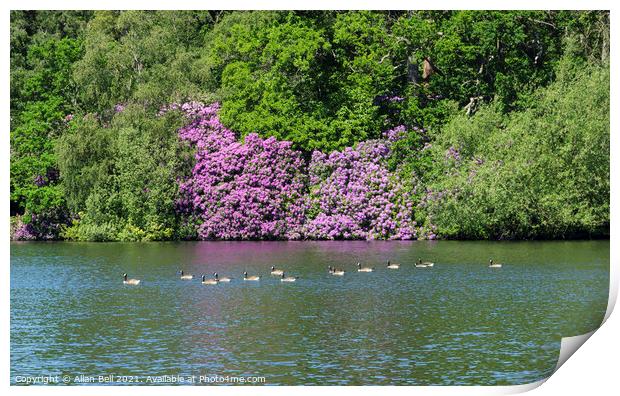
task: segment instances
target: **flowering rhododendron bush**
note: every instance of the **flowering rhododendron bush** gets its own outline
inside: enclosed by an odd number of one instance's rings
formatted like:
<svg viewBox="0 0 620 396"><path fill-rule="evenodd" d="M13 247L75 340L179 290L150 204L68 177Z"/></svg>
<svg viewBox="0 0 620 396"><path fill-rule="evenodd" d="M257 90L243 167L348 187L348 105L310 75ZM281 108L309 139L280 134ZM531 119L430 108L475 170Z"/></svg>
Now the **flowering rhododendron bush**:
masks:
<svg viewBox="0 0 620 396"><path fill-rule="evenodd" d="M192 121L179 130L179 137L196 147L196 162L190 178L182 182L180 188L182 197L178 202L179 211L199 216L198 236L202 239L408 239L415 237L415 223L411 221L413 203L403 195L400 178L386 168L391 142L405 131L402 127L386 133L386 139L367 141L341 152L337 151L327 155L316 150L307 169L300 152L293 150L290 142L279 141L272 137L264 140L255 134L246 135L244 143L238 142L234 133L222 125L217 114L220 105L203 106L197 102L167 107L182 110Z"/></svg>
<svg viewBox="0 0 620 396"><path fill-rule="evenodd" d="M609 233L609 11L583 11L331 11L48 11L11 11L10 194L11 236L16 239L63 239L85 241L137 241L209 238L267 239L296 238L393 238L506 239L607 237ZM205 103L218 99L221 107L192 103L170 105L198 99ZM496 114L487 122L484 118L488 106ZM188 120L197 126L178 133ZM568 132L582 131L569 140ZM67 218L49 215L66 212Z"/></svg>
<svg viewBox="0 0 620 396"><path fill-rule="evenodd" d="M73 218L64 210L60 209L54 209L42 213L29 215L26 223L22 217L15 217L11 224L13 239L18 240L57 240L61 231L62 227L69 224Z"/></svg>
<svg viewBox="0 0 620 396"><path fill-rule="evenodd" d="M197 103L188 103L179 107L193 120L179 131L180 138L196 146L196 162L190 178L181 184L180 191L185 197L178 202L180 210L193 212L200 217L201 223L198 228L198 236L203 239L296 239L301 237L299 232L303 219L303 207L302 194L304 187L303 161L299 152L291 149L291 143L278 141L274 138L263 139L255 134L249 134L243 143L237 141L234 133L224 127L217 116L219 105L203 106Z"/></svg>
<svg viewBox="0 0 620 396"><path fill-rule="evenodd" d="M309 215L304 228L305 235L310 238L321 239L412 239L416 234L412 220L412 202L411 197L403 193L401 180L396 173L388 171L387 164L391 142L399 138L398 134L405 130L401 127L386 133L387 140L373 140L359 143L354 147L327 155L318 151L314 152L309 166L310 182L310 193L307 199L307 211Z"/></svg>

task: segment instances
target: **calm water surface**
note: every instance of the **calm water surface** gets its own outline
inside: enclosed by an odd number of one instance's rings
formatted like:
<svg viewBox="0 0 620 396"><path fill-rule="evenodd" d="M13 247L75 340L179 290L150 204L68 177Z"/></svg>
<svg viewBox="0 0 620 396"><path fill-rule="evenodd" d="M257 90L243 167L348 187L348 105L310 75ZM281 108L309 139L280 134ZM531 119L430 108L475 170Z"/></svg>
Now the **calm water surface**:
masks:
<svg viewBox="0 0 620 396"><path fill-rule="evenodd" d="M565 242L257 242L135 243L11 243L11 382L18 376L55 375L193 375L264 376L267 384L407 384L411 385L500 384L526 384L550 375L557 361L561 337L585 333L598 327L606 310L609 279L609 241ZM181 281L176 273L181 268L196 275L214 273L235 278L231 283L204 287L199 280ZM284 284L268 273L272 264L300 277L296 283ZM357 273L354 266L357 261L378 267L375 273ZM122 285L122 272L143 281L137 288ZM422 269L412 266L417 257L437 262L434 268ZM329 264L347 269L345 277L329 276L326 269ZM259 282L241 282L243 271L263 276ZM486 268L489 257L505 263L502 269ZM400 270L386 270L386 259L402 264Z"/></svg>

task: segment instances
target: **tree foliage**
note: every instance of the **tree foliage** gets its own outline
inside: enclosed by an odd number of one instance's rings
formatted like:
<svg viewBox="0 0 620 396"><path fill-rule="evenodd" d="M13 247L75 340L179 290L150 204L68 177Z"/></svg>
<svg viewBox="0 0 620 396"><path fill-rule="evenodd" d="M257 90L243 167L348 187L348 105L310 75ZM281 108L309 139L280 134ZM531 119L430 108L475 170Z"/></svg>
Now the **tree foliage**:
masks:
<svg viewBox="0 0 620 396"><path fill-rule="evenodd" d="M352 12L270 13L256 12L232 13L224 17L207 36L200 64L210 91L216 92L222 103L222 119L226 125L243 133L257 132L293 142L304 150L327 150L340 149L366 139L379 137L381 131L401 124L439 126L451 115L451 101L470 108L496 98L506 111L515 108L534 88L552 81L555 65L562 53L562 40L568 25L565 14L558 12L530 11L492 12L483 11L383 12ZM425 77L424 63L432 65L433 73Z"/></svg>
<svg viewBox="0 0 620 396"><path fill-rule="evenodd" d="M67 218L64 206L64 196L59 184L57 166L53 148L55 139L64 129L66 115L72 112L76 103L72 99L75 92L75 86L72 81L72 67L82 54L80 34L89 13L85 12L43 12L11 11L11 128L10 139L11 147L10 184L11 215L23 214L24 225L32 222L40 237L46 239L58 237L58 223Z"/></svg>
<svg viewBox="0 0 620 396"><path fill-rule="evenodd" d="M194 172L205 147L188 147L177 130L188 122L178 111L160 112L174 103L220 103L217 118L243 144L236 148L242 157L267 142L296 158L296 170L309 180L320 159L342 156L349 160L333 165L331 173L316 183L305 182L293 188L308 204L297 218L298 237L378 237L521 238L591 236L609 233L609 11L12 11L11 16L11 210L15 234L27 240L65 238L83 240L145 240L201 237L199 225L215 221L207 212L192 217L179 209L180 187ZM385 140L384 131L397 131L400 138L389 141L389 156L357 160L354 153ZM237 176L225 162L209 169L223 178L215 186L234 184ZM289 237L280 224L277 232L266 232L268 238ZM324 220L330 215L357 219L346 223ZM382 176L379 190L364 173ZM379 219L369 215L358 222L355 212L384 214ZM403 209L379 209L383 201ZM318 204L327 210L319 220ZM283 153L273 164L287 162ZM234 201L224 212L234 212Z"/></svg>
<svg viewBox="0 0 620 396"><path fill-rule="evenodd" d="M103 124L92 115L73 122L69 131L58 140L57 151L62 179L69 208L80 216L65 233L66 238L81 240L162 240L176 237L178 221L174 208L178 190L178 179L186 173L192 156L179 145L173 131L182 125L179 115L173 112L157 117L138 106L130 106L115 114L109 125Z"/></svg>
<svg viewBox="0 0 620 396"><path fill-rule="evenodd" d="M423 204L431 222L437 226L440 235L453 238L562 238L580 236L605 235L609 229L609 151L610 147L609 100L609 70L608 66L586 67L584 63L566 59L559 64L557 80L548 87L535 92L532 106L523 111L503 114L498 103L483 108L473 117L457 116L446 125L433 148L433 160L441 170L430 183Z"/></svg>
<svg viewBox="0 0 620 396"><path fill-rule="evenodd" d="M210 28L213 19L209 12L181 11L102 11L95 13L84 35L85 51L84 56L76 63L74 78L80 88L79 97L86 111L102 113L109 112L117 103L127 103L133 101L156 108L166 103L200 95L201 90L195 79L192 65L198 53L204 32Z"/></svg>

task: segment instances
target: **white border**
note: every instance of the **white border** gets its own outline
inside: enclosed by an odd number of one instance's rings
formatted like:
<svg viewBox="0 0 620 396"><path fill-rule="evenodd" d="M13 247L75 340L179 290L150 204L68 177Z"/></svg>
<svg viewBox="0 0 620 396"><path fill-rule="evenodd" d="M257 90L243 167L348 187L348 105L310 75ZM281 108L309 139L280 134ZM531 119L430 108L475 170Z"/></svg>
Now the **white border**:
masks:
<svg viewBox="0 0 620 396"><path fill-rule="evenodd" d="M528 0L501 2L490 0L413 2L404 0L362 1L304 0L295 2L280 0L265 2L255 2L240 0L217 1L177 0L173 2L158 0L138 0L130 2L115 0L100 1L72 0L29 0L2 2L0 18L4 38L1 43L3 71L0 81L2 89L2 115L4 130L1 161L3 170L1 176L2 196L8 198L9 194L9 58L9 9L292 9L532 9L611 9L611 41L613 46L618 38L618 30L615 19L616 2L596 0L584 1L574 0L554 1ZM619 148L617 139L614 133L617 125L617 114L612 111L611 118L612 219L611 226L611 271L610 302L606 315L607 320L602 329L594 332L586 347L578 350L575 357L567 361L558 372L550 377L545 385L535 390L534 394L544 395L553 394L580 395L586 392L603 395L618 389L618 375L617 371L619 347L620 321L616 315L609 318L618 295L618 227L616 223L618 202L617 189L619 176L617 170ZM169 395L173 391L190 394L242 392L263 395L274 393L287 394L292 390L288 387L211 387L207 390L201 387L98 387L9 387L10 359L9 336L10 332L9 319L10 280L9 267L9 217L7 212L2 218L4 226L0 232L2 261L5 266L1 278L3 300L1 306L2 316L5 320L2 335L2 383L11 393L28 395L35 394L82 395L86 394L107 395L112 391L127 394ZM394 394L409 394L412 390L417 393L438 395L467 394L475 395L520 393L537 387L546 381L517 386L479 387L359 387L296 387L294 391L301 394L310 394L319 391L327 395L336 394L373 394L379 391ZM611 108L617 108L618 83L612 72L611 83L612 93ZM611 54L611 66L618 65L618 57L612 47Z"/></svg>

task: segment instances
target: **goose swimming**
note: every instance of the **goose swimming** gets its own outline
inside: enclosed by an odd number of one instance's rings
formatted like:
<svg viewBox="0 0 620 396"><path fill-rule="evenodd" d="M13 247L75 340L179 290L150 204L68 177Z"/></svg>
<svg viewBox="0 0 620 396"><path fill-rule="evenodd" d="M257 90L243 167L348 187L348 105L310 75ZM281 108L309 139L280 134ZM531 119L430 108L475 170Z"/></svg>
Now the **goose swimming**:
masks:
<svg viewBox="0 0 620 396"><path fill-rule="evenodd" d="M244 281L258 281L260 280L260 276L248 276L246 271L245 273L244 271Z"/></svg>
<svg viewBox="0 0 620 396"><path fill-rule="evenodd" d="M195 277L191 274L185 274L183 270L181 270L179 271L180 275L180 279L183 280L191 280Z"/></svg>
<svg viewBox="0 0 620 396"><path fill-rule="evenodd" d="M502 266L502 264L500 263L496 263L491 259L490 258L488 267L491 268L501 268Z"/></svg>
<svg viewBox="0 0 620 396"><path fill-rule="evenodd" d="M390 269L399 269L400 267L400 265L398 264L392 264L389 259L387 262L387 268Z"/></svg>
<svg viewBox="0 0 620 396"><path fill-rule="evenodd" d="M271 269L270 274L276 276L281 276L284 272L284 271L280 269L276 269L275 266L272 266Z"/></svg>
<svg viewBox="0 0 620 396"><path fill-rule="evenodd" d="M202 275L201 282L204 285L216 285L219 283L217 279L206 279L206 276L204 275Z"/></svg>
<svg viewBox="0 0 620 396"><path fill-rule="evenodd" d="M123 284L128 285L139 285L140 281L139 279L128 279L128 277L127 273L124 273L123 276Z"/></svg>
<svg viewBox="0 0 620 396"><path fill-rule="evenodd" d="M363 267L362 268L361 263L358 262L357 265L358 269L356 270L359 272L373 272L374 270L374 268L368 267Z"/></svg>
<svg viewBox="0 0 620 396"><path fill-rule="evenodd" d="M297 277L292 277L290 276L286 277L284 273L282 273L280 281L283 282L294 282L299 278Z"/></svg>

